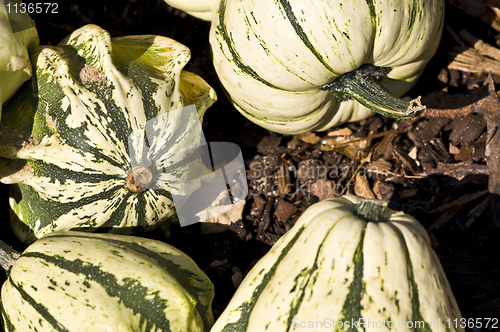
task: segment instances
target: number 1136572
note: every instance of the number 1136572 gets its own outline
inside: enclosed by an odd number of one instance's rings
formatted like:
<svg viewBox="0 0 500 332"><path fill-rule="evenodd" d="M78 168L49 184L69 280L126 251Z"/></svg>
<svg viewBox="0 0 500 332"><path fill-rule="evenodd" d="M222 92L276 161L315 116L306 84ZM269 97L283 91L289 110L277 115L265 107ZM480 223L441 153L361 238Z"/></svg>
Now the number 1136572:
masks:
<svg viewBox="0 0 500 332"><path fill-rule="evenodd" d="M499 319L497 318L463 318L459 319L455 318L456 319L449 319L445 320L445 324L449 328L479 328L495 330L500 328Z"/></svg>
<svg viewBox="0 0 500 332"><path fill-rule="evenodd" d="M58 3L46 2L42 3L35 2L37 3L24 3L10 2L5 5L7 10L7 14L14 13L26 13L30 14L41 13L46 13L53 14L58 13Z"/></svg>

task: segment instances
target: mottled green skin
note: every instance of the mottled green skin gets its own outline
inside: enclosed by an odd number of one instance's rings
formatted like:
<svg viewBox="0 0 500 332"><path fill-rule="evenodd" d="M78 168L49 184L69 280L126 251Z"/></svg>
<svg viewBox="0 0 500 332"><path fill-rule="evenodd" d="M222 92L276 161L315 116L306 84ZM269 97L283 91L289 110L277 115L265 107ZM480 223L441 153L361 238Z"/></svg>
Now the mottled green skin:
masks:
<svg viewBox="0 0 500 332"><path fill-rule="evenodd" d="M446 324L432 324L440 319L442 323L447 319L460 319L461 315L451 289L438 259L430 246L430 240L424 228L414 219L408 215L381 207L377 201L374 205L359 197L347 195L339 198L325 200L313 205L305 211L295 224L252 269L244 279L227 307L213 326L210 332L259 332L322 331L347 331L351 332L398 331L441 332L464 331L460 328L448 330ZM358 322L386 322L385 326L351 326L337 326L337 322ZM400 322L423 322L414 328L406 328ZM313 328L316 322L328 323ZM363 212L357 209L364 203ZM394 324L391 330L389 322Z"/></svg>
<svg viewBox="0 0 500 332"><path fill-rule="evenodd" d="M80 232L63 232L50 234L31 245L16 262L2 288L1 316L7 332L17 331L126 332L144 331L167 332L207 332L213 324L211 304L214 295L213 284L188 256L165 243L148 239L121 235L95 234Z"/></svg>
<svg viewBox="0 0 500 332"><path fill-rule="evenodd" d="M0 117L2 112L2 105L13 96L23 83L31 77L32 73L32 69L29 57L29 53L33 51L39 44L38 34L34 24L27 12L23 12L13 9L21 4L21 1L7 0L9 1L0 0Z"/></svg>
<svg viewBox="0 0 500 332"><path fill-rule="evenodd" d="M199 122L205 111L216 99L214 91L200 77L181 70L191 56L188 48L168 38L157 36L132 36L111 39L108 33L93 24L77 30L56 46L40 46L32 58L35 74L30 83L5 107L0 142L0 157L4 157L0 180L12 184L11 191L12 222L19 238L28 243L52 231L82 228L102 232L114 231L131 232L137 228L150 229L162 222L177 219L171 195L187 195L200 184L194 183L190 188L180 188L178 183L203 167L200 158L192 152L179 153L198 146L201 133ZM152 183L143 192L133 192L127 186L127 175L136 166L150 167L154 175ZM182 107L195 104L197 112L187 112Z"/></svg>

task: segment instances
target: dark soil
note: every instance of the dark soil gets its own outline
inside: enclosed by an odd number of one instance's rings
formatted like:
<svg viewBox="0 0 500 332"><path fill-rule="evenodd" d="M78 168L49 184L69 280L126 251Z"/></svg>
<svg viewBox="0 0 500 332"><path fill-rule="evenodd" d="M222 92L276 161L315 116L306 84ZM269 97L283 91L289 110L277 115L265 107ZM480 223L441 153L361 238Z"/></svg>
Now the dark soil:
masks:
<svg viewBox="0 0 500 332"><path fill-rule="evenodd" d="M210 24L193 18L170 7L161 0L125 1L110 0L97 3L86 1L59 1L58 14L32 14L39 32L41 44L56 44L73 30L90 23L100 25L114 36L156 34L170 37L188 46L192 52L192 59L186 69L203 77L217 92L219 101L207 111L203 124L207 141L235 142L242 149L252 190L247 199L242 219L232 225L229 231L217 234L201 234L199 224L182 228L173 226L171 238L166 239L160 231L138 235L165 240L189 254L212 280L216 291L213 307L216 318L221 314L235 290L231 278L239 272L245 275L279 237L292 227L295 221L307 207L323 198L341 193L353 193L355 181L352 173L361 165L365 171L364 179L376 197L388 200L391 208L411 214L427 228L465 318L500 318L500 220L496 212L496 196L487 188L492 165L487 165L486 149L488 123L484 114L482 100L490 93L485 85L486 75L479 76L448 69L449 52L457 45L448 30L444 31L441 46L415 87L408 95L414 97L421 95L429 110L417 119L397 121L379 116L333 128L328 132L350 129L352 138L369 139L364 151L358 150L353 159L345 155L354 152L329 148L323 141L332 138L327 131L307 137L271 133L246 120L228 102L220 86L211 62L208 35ZM462 27L493 46L498 33L489 26L448 5L445 24L457 33ZM1 209L4 221L0 238L22 251L23 245L16 241L8 228L8 187L1 185ZM291 169L289 181L292 189L286 193L279 190L280 178L278 172L282 164ZM380 159L378 163L363 163L362 159L367 149ZM265 176L260 170L272 170ZM331 189L321 191L317 187Z"/></svg>

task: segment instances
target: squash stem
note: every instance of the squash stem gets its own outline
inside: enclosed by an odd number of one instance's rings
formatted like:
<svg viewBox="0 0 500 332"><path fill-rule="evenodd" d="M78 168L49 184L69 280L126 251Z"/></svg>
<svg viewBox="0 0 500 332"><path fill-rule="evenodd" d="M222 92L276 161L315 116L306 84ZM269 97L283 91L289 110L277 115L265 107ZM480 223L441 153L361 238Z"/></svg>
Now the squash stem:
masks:
<svg viewBox="0 0 500 332"><path fill-rule="evenodd" d="M423 112L426 107L420 103L420 97L409 101L404 100L396 96L389 91L378 82L381 78L389 72L392 68L373 66L375 65L366 64L351 72L346 73L340 76L333 82L323 87L322 90L333 93L336 98L339 102L353 99L370 109L385 116L400 119L411 118L416 116Z"/></svg>
<svg viewBox="0 0 500 332"><path fill-rule="evenodd" d="M387 202L379 200L365 200L356 205L356 209L355 213L360 217L368 221L379 222L383 222L388 220L387 211Z"/></svg>
<svg viewBox="0 0 500 332"><path fill-rule="evenodd" d="M150 168L145 166L135 166L129 173L127 177L126 186L131 191L136 193L141 192L149 188L152 182L153 178L153 174Z"/></svg>
<svg viewBox="0 0 500 332"><path fill-rule="evenodd" d="M2 241L0 241L0 266L3 268L7 275L12 267L13 267L15 263L20 256L20 254L11 247L6 244Z"/></svg>

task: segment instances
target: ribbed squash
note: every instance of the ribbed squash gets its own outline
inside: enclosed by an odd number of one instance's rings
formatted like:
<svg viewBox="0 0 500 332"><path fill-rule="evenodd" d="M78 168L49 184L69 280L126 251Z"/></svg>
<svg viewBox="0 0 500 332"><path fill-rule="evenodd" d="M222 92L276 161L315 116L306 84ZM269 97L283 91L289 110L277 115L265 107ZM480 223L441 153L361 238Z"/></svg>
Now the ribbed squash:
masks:
<svg viewBox="0 0 500 332"><path fill-rule="evenodd" d="M424 228L412 216L390 210L377 201L367 201L354 195L339 198L324 200L309 207L294 225L251 270L240 285L228 306L216 322L210 332L318 331L455 331L452 322L462 317L438 258L430 245L430 240Z"/></svg>
<svg viewBox="0 0 500 332"><path fill-rule="evenodd" d="M211 13L202 13L204 18L211 18L210 42L212 47L215 68L223 85L235 107L247 118L263 127L276 132L293 134L314 130L324 130L342 123L366 118L376 112L399 118L415 116L424 109L418 98L410 102L397 98L408 91L416 82L426 65L437 49L443 27L444 0L353 0L349 1L335 0L328 1L306 0L263 0L257 1L221 0L210 4ZM191 13L194 8L201 8L201 0L165 0L169 3Z"/></svg>
<svg viewBox="0 0 500 332"><path fill-rule="evenodd" d="M9 0L0 0L0 117L2 112L2 104L12 97L21 85L32 76L32 69L28 53L34 50L39 44L38 35L34 23L26 12L22 13L14 5L20 6L21 1Z"/></svg>
<svg viewBox="0 0 500 332"><path fill-rule="evenodd" d="M162 242L144 238L112 234L96 234L70 231L50 234L32 244L16 260L3 244L0 253L0 261L3 267L8 263L13 264L8 277L1 290L1 314L6 332L16 331L127 332L143 331L196 332L208 331L213 323L211 304L214 293L211 281L186 254Z"/></svg>
<svg viewBox="0 0 500 332"><path fill-rule="evenodd" d="M191 56L188 48L169 38L151 35L111 38L106 31L96 25L89 25L75 31L57 46L40 46L32 57L35 74L31 81L5 106L0 139L0 157L4 157L0 179L4 183L12 184L10 202L13 212L13 222L16 235L25 242L31 242L52 231L85 228L102 231L132 230L138 227L145 229L152 228L164 221L176 218L172 195L186 196L199 187L199 181L191 181L189 186L182 185L183 181L190 180L205 168L195 148L199 146L202 134L200 120L205 111L216 99L214 90L198 76L182 70Z"/></svg>
<svg viewBox="0 0 500 332"><path fill-rule="evenodd" d="M179 8L191 15L198 18L205 20L210 21L212 17L212 9L218 6L220 0L166 0L167 3L174 7Z"/></svg>

